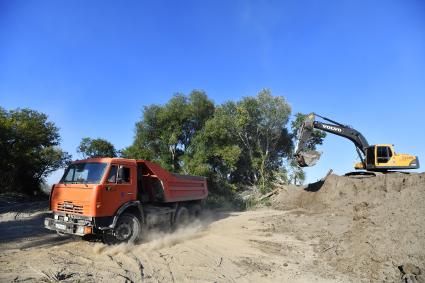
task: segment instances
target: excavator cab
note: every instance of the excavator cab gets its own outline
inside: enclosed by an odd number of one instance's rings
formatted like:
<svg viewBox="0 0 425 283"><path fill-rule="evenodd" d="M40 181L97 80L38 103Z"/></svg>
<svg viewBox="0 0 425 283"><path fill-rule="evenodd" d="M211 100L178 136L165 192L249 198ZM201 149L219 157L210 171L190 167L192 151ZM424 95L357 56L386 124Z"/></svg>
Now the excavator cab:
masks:
<svg viewBox="0 0 425 283"><path fill-rule="evenodd" d="M377 164L375 165L382 164L388 164L388 163L391 159L393 155L393 148L392 146L382 145L379 145L375 146L376 157L375 159Z"/></svg>
<svg viewBox="0 0 425 283"><path fill-rule="evenodd" d="M378 144L366 148L366 161L365 159L366 166L364 166L363 162L356 163L355 168L359 170L365 169L371 171L385 171L389 170L412 169L419 169L419 161L417 157L409 154L397 154L394 149L394 146L390 144Z"/></svg>

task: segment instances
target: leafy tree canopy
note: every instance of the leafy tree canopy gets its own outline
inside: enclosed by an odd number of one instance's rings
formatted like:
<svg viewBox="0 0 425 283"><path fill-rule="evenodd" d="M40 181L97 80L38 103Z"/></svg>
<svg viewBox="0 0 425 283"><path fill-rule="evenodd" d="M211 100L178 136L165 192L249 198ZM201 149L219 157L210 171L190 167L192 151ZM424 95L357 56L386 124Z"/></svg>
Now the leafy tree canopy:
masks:
<svg viewBox="0 0 425 283"><path fill-rule="evenodd" d="M262 190L266 190L268 184L272 181L282 165L282 160L290 154L292 145L291 138L286 128L290 113L290 107L282 97L274 97L269 90L263 90L255 97L246 97L238 102L227 102L218 107L214 115L206 124L204 128L194 141L193 147L196 149L193 154L189 153L194 158L187 158L188 171L197 171L201 168L210 168L213 174L222 179L226 179L231 182L259 185Z"/></svg>
<svg viewBox="0 0 425 283"><path fill-rule="evenodd" d="M271 183L276 180L301 184L305 177L303 170L297 166L292 157L295 141L306 115L298 113L288 127L291 112L291 108L282 96L273 96L270 90L264 89L255 96L245 97L238 101L229 101L216 106L203 91L195 90L187 95L177 93L164 105L152 105L144 107L142 118L136 125L136 134L132 145L118 152L110 142L104 139L83 138L77 150L84 158L95 157L116 157L119 153L123 157L156 161L168 170L188 174L207 176L213 191L233 190L243 185L257 185L263 193L271 188ZM59 130L44 114L30 109L19 109L8 111L0 107L0 163L2 170L0 177L0 191L18 191L28 193L37 192L48 174L66 165L72 157L59 148L60 141ZM306 147L314 149L324 141L325 133L316 129Z"/></svg>
<svg viewBox="0 0 425 283"><path fill-rule="evenodd" d="M284 98L280 96L273 96L270 90L264 89L255 96L251 97L245 97L237 102L231 101L215 106L203 91L193 91L188 95L176 94L164 105L152 105L144 107L142 119L136 125L136 134L133 144L122 151L123 157L153 160L171 171L197 175L208 176L212 190L221 191L224 187L234 189L241 185L251 185L258 186L263 193L271 188L271 183L277 179L281 181L299 183L304 179L304 173L301 168L296 168L292 158L294 138L303 120L302 114L296 114L295 120L288 126L291 113L291 108ZM318 131L310 146L321 144L324 134Z"/></svg>
<svg viewBox="0 0 425 283"><path fill-rule="evenodd" d="M113 144L112 144L108 141L104 139L99 138L95 139L92 139L88 137L84 137L77 148L77 152L81 154L84 158L107 157L115 157L117 156L117 152Z"/></svg>
<svg viewBox="0 0 425 283"><path fill-rule="evenodd" d="M53 122L48 121L45 114L29 109L18 109L8 111L0 107L0 165L2 169L0 176L0 191L4 192L6 191L21 192L32 194L38 192L42 183L47 175L56 170L66 165L71 159L70 155L59 148L60 140L59 131Z"/></svg>
<svg viewBox="0 0 425 283"><path fill-rule="evenodd" d="M136 123L136 132L135 139L132 145L122 151L123 157L146 159L159 162L165 168L178 172L182 166L181 161L184 154L188 149L194 136L203 128L206 121L211 118L214 112L214 104L206 95L203 91L194 90L187 96L181 94L177 94L172 97L168 103L162 106L156 105L147 106L144 108L142 120Z"/></svg>

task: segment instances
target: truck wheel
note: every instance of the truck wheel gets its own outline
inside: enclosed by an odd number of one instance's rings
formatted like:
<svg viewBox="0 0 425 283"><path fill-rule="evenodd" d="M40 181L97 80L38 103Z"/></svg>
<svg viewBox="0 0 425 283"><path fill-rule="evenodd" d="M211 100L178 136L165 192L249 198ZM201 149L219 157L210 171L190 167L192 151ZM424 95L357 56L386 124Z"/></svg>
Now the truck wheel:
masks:
<svg viewBox="0 0 425 283"><path fill-rule="evenodd" d="M193 218L199 218L202 212L202 207L200 205L196 204L190 207L190 216Z"/></svg>
<svg viewBox="0 0 425 283"><path fill-rule="evenodd" d="M175 218L174 225L176 228L181 227L185 225L189 222L189 216L190 218L189 212L187 208L183 206L180 206L177 210Z"/></svg>
<svg viewBox="0 0 425 283"><path fill-rule="evenodd" d="M136 242L138 238L141 231L141 226L140 222L137 217L133 214L129 213L124 213L119 217L112 234L108 234L104 235L103 240L104 243L108 244L131 243Z"/></svg>

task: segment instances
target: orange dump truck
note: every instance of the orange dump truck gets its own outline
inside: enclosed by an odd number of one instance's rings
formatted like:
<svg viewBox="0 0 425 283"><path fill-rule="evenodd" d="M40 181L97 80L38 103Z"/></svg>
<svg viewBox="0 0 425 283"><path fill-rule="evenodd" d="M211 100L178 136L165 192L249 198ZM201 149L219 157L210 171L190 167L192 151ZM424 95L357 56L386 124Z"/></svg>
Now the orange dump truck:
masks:
<svg viewBox="0 0 425 283"><path fill-rule="evenodd" d="M192 217L198 216L201 211L201 201L207 197L208 193L206 178L202 177L174 174L167 171L155 163L143 160L116 158L93 158L73 162L66 170L60 182L52 187L50 198L50 208L53 217L45 218L44 225L47 229L54 230L61 234L72 234L81 236L92 234L101 236L104 242L110 244L136 241L143 230L159 224L166 223L177 225L187 222Z"/></svg>

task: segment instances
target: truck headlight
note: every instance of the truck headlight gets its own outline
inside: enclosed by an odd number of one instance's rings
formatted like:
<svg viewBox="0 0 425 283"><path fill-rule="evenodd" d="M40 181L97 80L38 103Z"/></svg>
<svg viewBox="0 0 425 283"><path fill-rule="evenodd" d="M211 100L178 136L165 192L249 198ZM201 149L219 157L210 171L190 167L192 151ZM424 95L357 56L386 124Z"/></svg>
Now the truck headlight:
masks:
<svg viewBox="0 0 425 283"><path fill-rule="evenodd" d="M50 220L46 219L44 221L44 226L47 227L49 226L49 221Z"/></svg>
<svg viewBox="0 0 425 283"><path fill-rule="evenodd" d="M55 221L56 219L57 221L59 217L56 213L54 216Z"/></svg>

